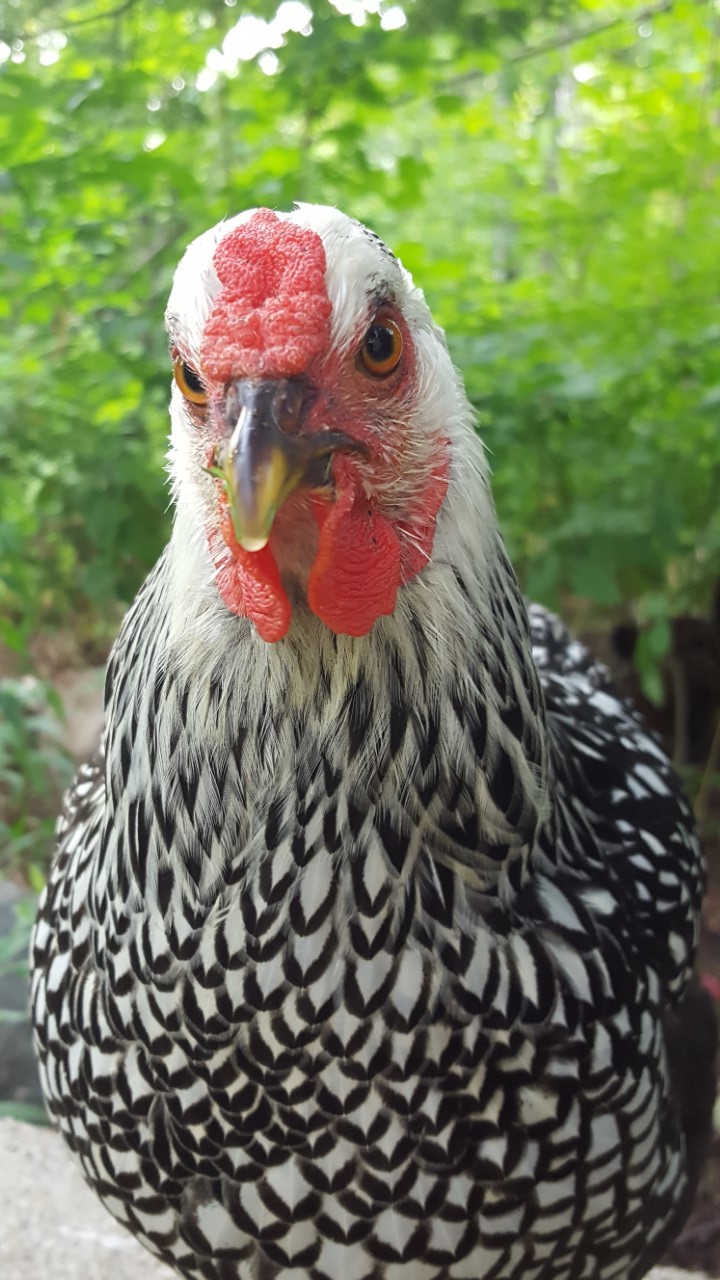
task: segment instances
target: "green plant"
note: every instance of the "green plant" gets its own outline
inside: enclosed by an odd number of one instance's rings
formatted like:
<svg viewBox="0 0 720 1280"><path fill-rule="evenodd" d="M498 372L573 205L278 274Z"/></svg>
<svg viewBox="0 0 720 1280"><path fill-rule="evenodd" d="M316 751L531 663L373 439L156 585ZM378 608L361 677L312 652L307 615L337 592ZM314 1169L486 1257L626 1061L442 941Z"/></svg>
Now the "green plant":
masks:
<svg viewBox="0 0 720 1280"><path fill-rule="evenodd" d="M16 974L26 978L28 973L28 954L30 938L37 910L37 896L25 897L12 905L13 915L11 928L0 940L0 979L10 974ZM0 1118L7 1117L45 1126L49 1121L44 1108L34 1103L12 1100L0 1101ZM25 1009L7 1009L0 1007L0 1023L14 1022L26 1023L29 1015ZM42 880L42 876L35 870L33 881Z"/></svg>
<svg viewBox="0 0 720 1280"><path fill-rule="evenodd" d="M0 871L4 874L21 871L31 878L38 879L34 864L46 862L52 845L52 834L60 793L72 776L72 761L62 744L61 723L62 707L58 696L49 684L28 676L0 681Z"/></svg>
<svg viewBox="0 0 720 1280"><path fill-rule="evenodd" d="M161 318L174 264L187 241L213 221L251 204L287 207L297 198L338 204L376 227L421 282L465 375L491 457L500 518L526 590L561 608L572 598L656 624L673 613L704 609L720 555L716 260L720 157L717 7L691 0L620 5L612 0L465 0L339 5L320 0L279 8L276 1L106 5L106 0L48 6L16 0L0 17L0 274L0 378L3 388L0 434L0 639L21 650L37 627L76 624L131 596L168 535L167 502L161 476L170 377ZM657 695L659 630L641 667L645 684Z"/></svg>
<svg viewBox="0 0 720 1280"><path fill-rule="evenodd" d="M24 898L13 904L13 921L10 929L4 936L0 936L0 978L10 974L28 975L28 952L30 937L37 912L37 897ZM0 1008L0 1022L24 1022L27 1018L27 1011Z"/></svg>

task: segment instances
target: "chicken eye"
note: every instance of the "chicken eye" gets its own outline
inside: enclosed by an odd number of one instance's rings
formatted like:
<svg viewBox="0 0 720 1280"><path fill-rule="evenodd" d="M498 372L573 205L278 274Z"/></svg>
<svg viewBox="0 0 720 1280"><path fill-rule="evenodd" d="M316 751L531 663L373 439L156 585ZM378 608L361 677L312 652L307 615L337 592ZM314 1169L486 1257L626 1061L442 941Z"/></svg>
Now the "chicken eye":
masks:
<svg viewBox="0 0 720 1280"><path fill-rule="evenodd" d="M360 361L365 370L376 378L388 375L398 366L403 350L403 339L399 327L390 318L382 318L373 322L365 335L359 354Z"/></svg>
<svg viewBox="0 0 720 1280"><path fill-rule="evenodd" d="M173 362L173 372L175 380L183 395L193 403L201 406L206 404L208 399L207 393L201 380L198 375L187 362L176 356Z"/></svg>

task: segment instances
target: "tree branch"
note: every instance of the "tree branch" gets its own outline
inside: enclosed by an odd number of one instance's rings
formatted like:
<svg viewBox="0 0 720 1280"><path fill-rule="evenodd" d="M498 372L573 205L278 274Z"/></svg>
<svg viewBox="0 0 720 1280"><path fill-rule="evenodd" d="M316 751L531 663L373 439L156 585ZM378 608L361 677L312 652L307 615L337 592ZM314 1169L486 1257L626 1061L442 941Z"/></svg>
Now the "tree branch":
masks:
<svg viewBox="0 0 720 1280"><path fill-rule="evenodd" d="M534 45L530 45L504 59L497 73L489 75L480 71L470 71L459 77L450 81L447 87L454 91L479 79L491 82L506 67L524 62L539 56L559 50L601 34L620 26L634 25L658 15L670 12L674 8L675 0L656 0L655 4L646 5L636 11L619 15L609 19L551 37Z"/></svg>
<svg viewBox="0 0 720 1280"><path fill-rule="evenodd" d="M68 20L55 26L48 27L34 32L24 32L17 35L0 30L0 39L7 43L20 41L24 44L34 42L51 30L59 30L63 32L76 29L97 22L119 17L133 8L139 0L123 0L123 2L110 9L81 18Z"/></svg>
<svg viewBox="0 0 720 1280"><path fill-rule="evenodd" d="M622 14L602 22L598 22L573 31L567 32L556 38L550 38L535 45L529 46L505 60L510 63L518 63L546 53L555 51L611 30L618 26L635 25L654 16L671 11L675 4L675 0L658 0L656 4L647 5L631 13Z"/></svg>

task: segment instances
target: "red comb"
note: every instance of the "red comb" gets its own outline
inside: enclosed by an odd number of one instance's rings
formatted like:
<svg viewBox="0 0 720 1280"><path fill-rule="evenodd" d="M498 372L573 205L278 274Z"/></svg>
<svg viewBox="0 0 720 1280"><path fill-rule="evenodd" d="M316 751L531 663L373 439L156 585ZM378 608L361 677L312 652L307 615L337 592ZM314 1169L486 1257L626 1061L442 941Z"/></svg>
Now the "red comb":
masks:
<svg viewBox="0 0 720 1280"><path fill-rule="evenodd" d="M212 261L221 285L205 327L200 358L205 378L224 384L234 376L285 377L302 373L315 356L322 354L329 344L331 305L325 286L326 257L322 241L316 233L291 222L281 220L271 211L263 208L220 240Z"/></svg>

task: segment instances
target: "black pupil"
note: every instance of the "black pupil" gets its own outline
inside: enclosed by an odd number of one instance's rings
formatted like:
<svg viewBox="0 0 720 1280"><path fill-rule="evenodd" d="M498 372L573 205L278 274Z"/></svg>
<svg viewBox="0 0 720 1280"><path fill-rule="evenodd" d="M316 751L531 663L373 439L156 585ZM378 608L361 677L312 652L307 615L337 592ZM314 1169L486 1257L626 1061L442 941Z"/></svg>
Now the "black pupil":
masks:
<svg viewBox="0 0 720 1280"><path fill-rule="evenodd" d="M204 390L203 385L199 377L189 365L183 362L183 373L186 385L191 392L202 394Z"/></svg>
<svg viewBox="0 0 720 1280"><path fill-rule="evenodd" d="M369 356L376 363L383 363L391 359L395 351L395 335L392 329L382 324L375 324L368 330L365 340L365 346Z"/></svg>

